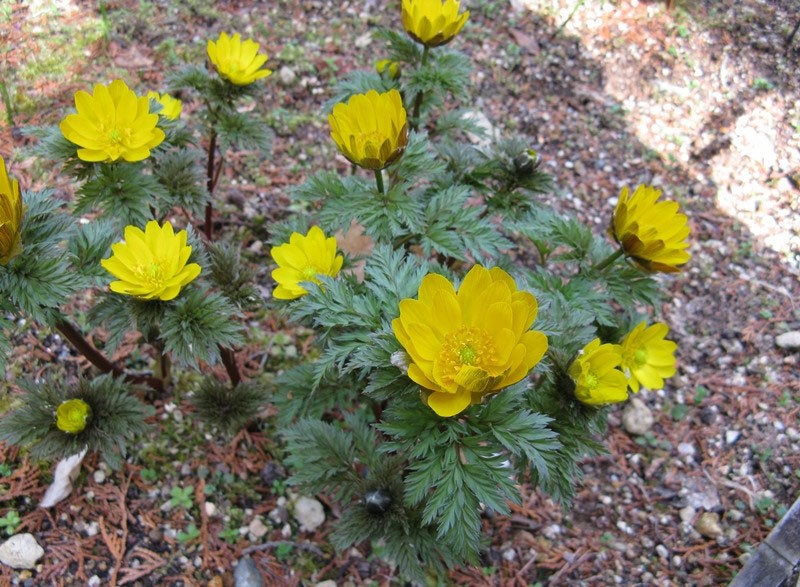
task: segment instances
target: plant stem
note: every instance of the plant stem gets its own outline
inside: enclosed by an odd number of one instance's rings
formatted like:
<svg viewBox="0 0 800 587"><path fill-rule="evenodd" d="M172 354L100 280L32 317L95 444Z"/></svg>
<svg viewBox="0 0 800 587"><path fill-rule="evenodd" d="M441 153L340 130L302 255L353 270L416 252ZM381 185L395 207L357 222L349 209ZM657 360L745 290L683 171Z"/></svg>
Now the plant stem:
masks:
<svg viewBox="0 0 800 587"><path fill-rule="evenodd" d="M413 108L412 121L412 129L415 130L419 127L419 117L421 106L423 99L423 92L419 91L415 97ZM429 52L429 47L425 46L422 55L420 65L422 67L426 66Z"/></svg>
<svg viewBox="0 0 800 587"><path fill-rule="evenodd" d="M241 376L235 359L235 355L232 349L225 347L219 346L220 354L222 362L230 379L232 387L235 388L241 381Z"/></svg>
<svg viewBox="0 0 800 587"><path fill-rule="evenodd" d="M205 211L205 220L204 231L206 238L210 241L213 235L213 204L211 200L215 186L215 160L216 142L217 136L216 132L212 127L209 142L207 164L207 190L210 198Z"/></svg>
<svg viewBox="0 0 800 587"><path fill-rule="evenodd" d="M385 196L384 181L383 183L382 171L379 169L374 170L377 187L379 193Z"/></svg>
<svg viewBox="0 0 800 587"><path fill-rule="evenodd" d="M121 368L110 361L87 340L81 333L75 325L66 318L62 317L56 321L55 327L64 337L68 341L91 363L103 373L111 373L118 377L123 375L130 383L145 384L160 392L164 391L163 381L157 378L142 375L138 376L128 374Z"/></svg>
<svg viewBox="0 0 800 587"><path fill-rule="evenodd" d="M613 263L619 258L624 255L624 251L621 247L597 264L590 269L597 271L604 269Z"/></svg>

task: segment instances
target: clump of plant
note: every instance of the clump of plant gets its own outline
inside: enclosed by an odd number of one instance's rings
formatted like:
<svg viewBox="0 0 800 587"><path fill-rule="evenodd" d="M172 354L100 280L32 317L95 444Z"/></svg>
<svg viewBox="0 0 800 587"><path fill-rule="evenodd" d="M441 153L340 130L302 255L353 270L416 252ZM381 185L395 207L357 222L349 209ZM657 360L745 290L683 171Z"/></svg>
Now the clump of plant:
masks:
<svg viewBox="0 0 800 587"><path fill-rule="evenodd" d="M477 563L481 544L481 511L486 507L505 515L520 498L520 483L527 482L566 503L572 498L581 473L578 463L585 456L601 452L607 406L624 401L643 386L658 390L675 371L676 344L666 339L668 326L653 320L660 292L652 273L677 271L689 259L687 218L654 187L624 188L609 221L608 239L574 219L554 213L536 200L550 185L537 153L516 136L480 147L467 139L480 132L468 111L453 106L469 96L469 58L448 46L470 16L454 1L403 0L403 34L382 30L389 51L373 71L356 71L339 82L328 118L333 142L352 166L352 173L317 172L294 192L315 211L298 232L274 225L275 296L291 319L316 330L320 356L283 374L277 384L293 482L310 491L325 492L344 504L332 540L339 549L377 540L406 576L421 581L456 564ZM358 224L371 239L371 250L360 259L339 255L333 235ZM522 248L537 254L523 266L512 255Z"/></svg>

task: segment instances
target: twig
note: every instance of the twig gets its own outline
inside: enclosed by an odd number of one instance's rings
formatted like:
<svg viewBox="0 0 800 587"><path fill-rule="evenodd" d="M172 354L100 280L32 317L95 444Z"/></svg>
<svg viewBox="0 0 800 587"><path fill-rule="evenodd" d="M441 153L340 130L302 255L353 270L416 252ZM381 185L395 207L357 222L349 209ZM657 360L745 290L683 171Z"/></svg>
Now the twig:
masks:
<svg viewBox="0 0 800 587"><path fill-rule="evenodd" d="M202 546L203 553L202 558L203 563L202 568L207 571L208 567L209 543L208 534L208 516L206 511L205 488L205 480L201 478L195 488L195 499L197 503L201 518L200 537L200 542Z"/></svg>

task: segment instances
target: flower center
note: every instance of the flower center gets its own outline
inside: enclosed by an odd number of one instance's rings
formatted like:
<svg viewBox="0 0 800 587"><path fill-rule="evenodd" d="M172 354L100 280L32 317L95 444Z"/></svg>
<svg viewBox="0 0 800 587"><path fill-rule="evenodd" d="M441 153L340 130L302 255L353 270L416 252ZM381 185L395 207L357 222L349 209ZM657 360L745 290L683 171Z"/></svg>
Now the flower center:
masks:
<svg viewBox="0 0 800 587"><path fill-rule="evenodd" d="M155 290L161 288L164 282L164 264L161 259L157 259L150 263L141 265L137 268L137 274L142 281Z"/></svg>
<svg viewBox="0 0 800 587"><path fill-rule="evenodd" d="M386 137L383 136L383 134L376 130L364 132L358 134L358 140L361 145L365 146L369 144L373 144L378 146L378 148L382 144Z"/></svg>
<svg viewBox="0 0 800 587"><path fill-rule="evenodd" d="M117 129L112 129L108 134L109 137L112 142L118 143L122 141L122 136L119 130Z"/></svg>
<svg viewBox="0 0 800 587"><path fill-rule="evenodd" d="M636 364L640 366L646 364L647 360L647 351L643 348L639 348L634 352L633 357Z"/></svg>
<svg viewBox="0 0 800 587"><path fill-rule="evenodd" d="M591 372L587 372L584 377L584 383L587 388L591 390L595 389L599 382L599 378L595 374Z"/></svg>
<svg viewBox="0 0 800 587"><path fill-rule="evenodd" d="M316 277L320 272L315 266L309 265L304 268L301 273L302 275L302 281L313 281L319 283Z"/></svg>
<svg viewBox="0 0 800 587"><path fill-rule="evenodd" d="M481 368L493 365L496 360L496 353L493 339L487 331L477 327L463 326L445 335L438 359L441 366L443 379L448 383L452 382L463 366L471 366Z"/></svg>

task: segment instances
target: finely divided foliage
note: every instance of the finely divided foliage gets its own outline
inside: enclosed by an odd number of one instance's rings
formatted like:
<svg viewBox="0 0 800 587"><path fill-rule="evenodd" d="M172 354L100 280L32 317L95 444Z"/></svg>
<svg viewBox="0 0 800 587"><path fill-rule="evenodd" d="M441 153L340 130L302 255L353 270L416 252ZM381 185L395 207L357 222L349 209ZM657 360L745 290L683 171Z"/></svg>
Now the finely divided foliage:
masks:
<svg viewBox="0 0 800 587"><path fill-rule="evenodd" d="M49 191L20 193L4 164L0 171L0 364L11 347L12 316L22 315L58 330L101 372L70 379L47 372L43 382L19 380L21 405L0 423L0 439L30 448L35 457L60 458L88 448L118 467L131 440L146 431L147 402L175 391L191 394L197 416L207 425L229 434L255 420L268 400L277 407L277 436L284 445L292 483L304 491L327 493L341 513L330 539L338 550L365 543L380 544L403 576L421 583L443 577L454 565L479 562L483 510L507 515L527 482L567 504L581 479L581 459L602 452L607 406L646 386L660 387L675 371L675 350L665 324L653 320L662 304L659 285L648 272L677 272L689 259L687 218L655 188L640 186L609 213L609 237L543 206L537 197L552 188L539 155L523 137L489 137L458 103L470 97L470 59L454 47L470 17L457 0L403 0L397 30L377 33L387 46L378 66L344 75L332 89L327 109L332 142L353 165L351 175L317 170L291 192L305 214L286 214L266 229L271 254L240 250L239 241L265 228L229 219L216 206L229 149L268 149L271 133L240 100L261 104L260 86L271 73L256 41L226 32L206 44L211 66L189 65L169 76L169 89L193 107L181 111L169 93L139 97L120 80L75 95L77 113L66 115L59 129L35 129L38 154L59 163L76 184L76 199L67 207ZM302 356L273 354L278 335L264 328L283 319L304 339ZM76 294L90 307L81 321L73 321L65 314ZM242 374L236 351L243 347L263 361ZM360 250L346 247L342 232L363 230ZM256 276L272 275L272 293ZM133 347L137 350L114 361L108 358ZM228 379L209 367L223 365Z"/></svg>

